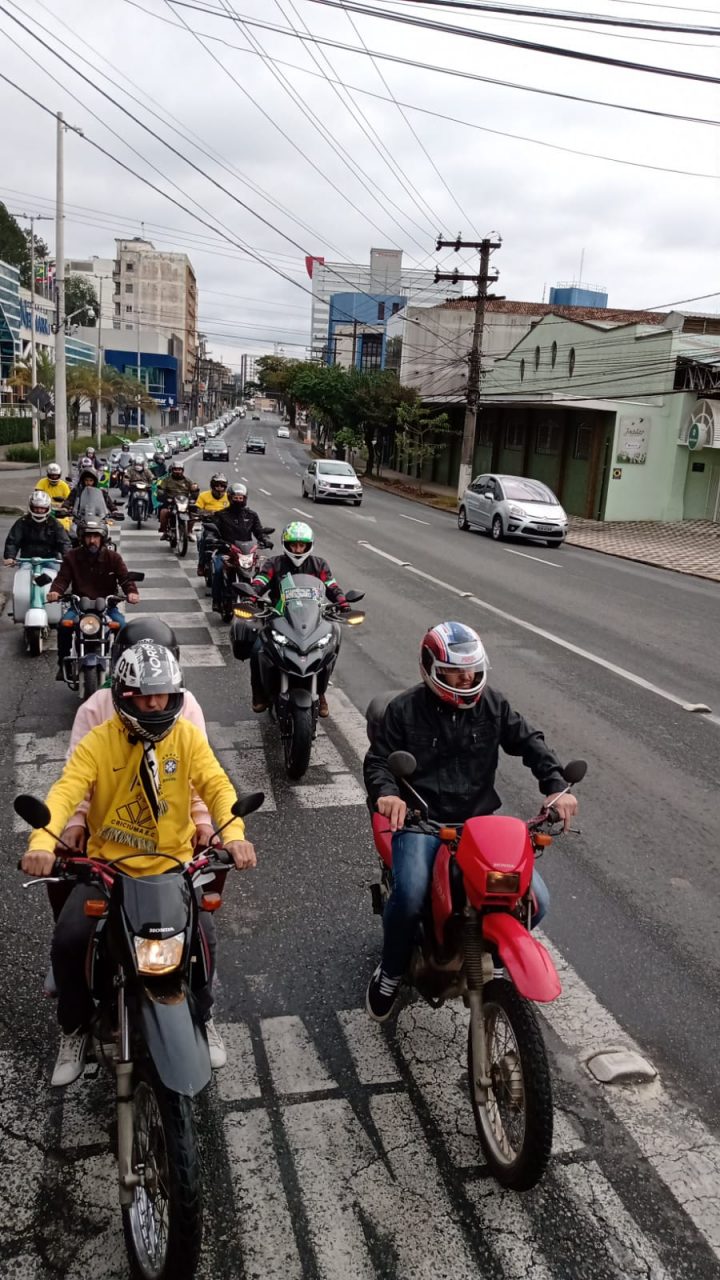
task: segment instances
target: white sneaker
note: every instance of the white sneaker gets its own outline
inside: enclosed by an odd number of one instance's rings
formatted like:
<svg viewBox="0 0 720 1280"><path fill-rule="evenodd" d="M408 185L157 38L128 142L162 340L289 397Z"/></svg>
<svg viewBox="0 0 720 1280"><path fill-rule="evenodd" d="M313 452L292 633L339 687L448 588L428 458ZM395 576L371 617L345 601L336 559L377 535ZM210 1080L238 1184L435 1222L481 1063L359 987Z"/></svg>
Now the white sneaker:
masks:
<svg viewBox="0 0 720 1280"><path fill-rule="evenodd" d="M88 1035L78 1030L73 1033L60 1032L60 1041L58 1054L51 1079L51 1087L64 1087L75 1081L82 1074L85 1064Z"/></svg>
<svg viewBox="0 0 720 1280"><path fill-rule="evenodd" d="M211 1067L215 1070L219 1069L225 1066L227 1061L227 1054L225 1046L221 1036L211 1017L205 1024L205 1030L207 1038Z"/></svg>

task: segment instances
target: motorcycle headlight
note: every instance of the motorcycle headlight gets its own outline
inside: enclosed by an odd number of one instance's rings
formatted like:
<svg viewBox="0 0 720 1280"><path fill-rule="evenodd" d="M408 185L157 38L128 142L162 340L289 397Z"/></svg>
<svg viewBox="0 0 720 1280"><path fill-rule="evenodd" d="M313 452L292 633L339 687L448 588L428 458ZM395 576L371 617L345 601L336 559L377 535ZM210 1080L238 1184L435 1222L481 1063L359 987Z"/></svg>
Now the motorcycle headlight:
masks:
<svg viewBox="0 0 720 1280"><path fill-rule="evenodd" d="M142 974L162 975L173 971L178 967L182 959L184 944L184 933L179 933L166 938L147 938L134 936L134 944L138 970Z"/></svg>
<svg viewBox="0 0 720 1280"><path fill-rule="evenodd" d="M79 628L82 634L88 636L94 635L99 632L101 625L101 621L97 616L89 615L84 615L79 622Z"/></svg>
<svg viewBox="0 0 720 1280"><path fill-rule="evenodd" d="M289 642L287 637L281 633L274 630L273 629L272 634L273 641L278 645L282 647L287 646Z"/></svg>
<svg viewBox="0 0 720 1280"><path fill-rule="evenodd" d="M323 648L327 646L330 642L332 638L332 634L327 634L319 639L317 643L317 648Z"/></svg>
<svg viewBox="0 0 720 1280"><path fill-rule="evenodd" d="M252 567L254 558L252 554L240 555L237 557L239 568L247 569Z"/></svg>

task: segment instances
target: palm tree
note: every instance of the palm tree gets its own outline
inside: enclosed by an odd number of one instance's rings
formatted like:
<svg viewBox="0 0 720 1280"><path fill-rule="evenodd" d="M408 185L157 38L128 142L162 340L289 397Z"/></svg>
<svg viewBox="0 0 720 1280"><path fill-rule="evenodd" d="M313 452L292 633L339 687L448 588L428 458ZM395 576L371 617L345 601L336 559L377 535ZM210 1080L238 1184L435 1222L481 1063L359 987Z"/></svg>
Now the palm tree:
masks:
<svg viewBox="0 0 720 1280"><path fill-rule="evenodd" d="M53 359L47 352L39 351L36 355L36 374L37 384L47 390L52 391L54 386L55 366ZM31 361L29 357L20 361L13 367L9 379L9 383L13 388L29 390L32 386L32 368Z"/></svg>
<svg viewBox="0 0 720 1280"><path fill-rule="evenodd" d="M110 429L112 412L116 408L121 414L124 409L140 408L140 412L151 412L157 409L157 403L148 393L142 383L139 384L135 377L125 375L115 368L105 365L102 371L102 398L108 409L107 425Z"/></svg>

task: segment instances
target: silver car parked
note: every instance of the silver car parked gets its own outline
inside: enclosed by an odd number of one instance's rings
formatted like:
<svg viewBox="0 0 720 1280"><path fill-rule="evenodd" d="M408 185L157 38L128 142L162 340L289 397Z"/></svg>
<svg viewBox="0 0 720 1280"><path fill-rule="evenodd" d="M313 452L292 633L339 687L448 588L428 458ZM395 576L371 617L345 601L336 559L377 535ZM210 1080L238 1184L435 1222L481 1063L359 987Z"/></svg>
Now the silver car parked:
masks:
<svg viewBox="0 0 720 1280"><path fill-rule="evenodd" d="M476 528L488 531L495 541L507 537L519 537L546 542L549 546L560 547L567 534L568 518L554 493L540 481L525 477L500 474L485 474L477 477L463 494L458 513L458 525L461 530Z"/></svg>

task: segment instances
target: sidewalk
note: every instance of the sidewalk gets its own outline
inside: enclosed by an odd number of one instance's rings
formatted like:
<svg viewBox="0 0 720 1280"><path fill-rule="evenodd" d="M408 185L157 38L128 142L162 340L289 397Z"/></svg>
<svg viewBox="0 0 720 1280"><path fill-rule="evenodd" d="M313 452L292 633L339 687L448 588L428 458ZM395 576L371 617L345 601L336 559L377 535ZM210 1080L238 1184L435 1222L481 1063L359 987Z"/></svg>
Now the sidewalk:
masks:
<svg viewBox="0 0 720 1280"><path fill-rule="evenodd" d="M667 522L653 521L602 522L571 516L567 544L720 582L720 525L704 520ZM455 489L430 482L424 484L424 496L418 496L416 485L404 474L384 469L381 479L363 477L363 484L383 489L409 500L453 513L458 509Z"/></svg>

